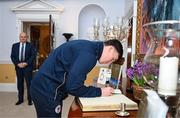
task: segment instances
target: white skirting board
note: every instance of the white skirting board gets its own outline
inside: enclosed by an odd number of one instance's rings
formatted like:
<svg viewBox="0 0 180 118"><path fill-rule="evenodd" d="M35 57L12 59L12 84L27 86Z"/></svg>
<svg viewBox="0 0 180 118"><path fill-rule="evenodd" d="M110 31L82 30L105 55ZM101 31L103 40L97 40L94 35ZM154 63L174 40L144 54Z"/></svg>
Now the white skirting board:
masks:
<svg viewBox="0 0 180 118"><path fill-rule="evenodd" d="M16 83L0 83L0 92L17 92L17 87Z"/></svg>

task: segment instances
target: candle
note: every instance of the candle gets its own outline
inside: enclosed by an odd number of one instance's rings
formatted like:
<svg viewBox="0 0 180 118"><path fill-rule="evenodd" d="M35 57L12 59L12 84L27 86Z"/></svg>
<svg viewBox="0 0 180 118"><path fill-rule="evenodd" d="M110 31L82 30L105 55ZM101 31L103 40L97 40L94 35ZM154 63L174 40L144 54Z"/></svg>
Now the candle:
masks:
<svg viewBox="0 0 180 118"><path fill-rule="evenodd" d="M121 17L117 17L117 23L118 25L122 25L122 18Z"/></svg>
<svg viewBox="0 0 180 118"><path fill-rule="evenodd" d="M178 76L178 65L179 59L176 57L160 57L160 66L159 73L158 88L158 93L164 95L176 95L177 82Z"/></svg>
<svg viewBox="0 0 180 118"><path fill-rule="evenodd" d="M109 26L109 21L107 17L104 19L103 26L105 27Z"/></svg>
<svg viewBox="0 0 180 118"><path fill-rule="evenodd" d="M99 20L100 19L96 18L94 20L94 26L100 26Z"/></svg>

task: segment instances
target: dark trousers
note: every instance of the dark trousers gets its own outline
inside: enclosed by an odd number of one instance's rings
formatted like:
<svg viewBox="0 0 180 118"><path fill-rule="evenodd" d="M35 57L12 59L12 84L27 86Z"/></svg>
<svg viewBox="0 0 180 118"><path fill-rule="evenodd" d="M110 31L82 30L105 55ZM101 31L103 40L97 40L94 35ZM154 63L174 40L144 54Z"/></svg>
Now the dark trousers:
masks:
<svg viewBox="0 0 180 118"><path fill-rule="evenodd" d="M19 101L23 101L24 99L24 77L26 82L27 88L27 92L28 102L31 102L30 88L32 77L32 71L27 71L29 72L24 71L24 69L16 69L17 81L18 96Z"/></svg>
<svg viewBox="0 0 180 118"><path fill-rule="evenodd" d="M55 99L48 97L50 96L46 96L42 95L36 91L33 87L31 87L31 91L33 103L34 103L37 115L37 117L48 117L57 118L61 118L62 106L62 100L60 99L53 100Z"/></svg>

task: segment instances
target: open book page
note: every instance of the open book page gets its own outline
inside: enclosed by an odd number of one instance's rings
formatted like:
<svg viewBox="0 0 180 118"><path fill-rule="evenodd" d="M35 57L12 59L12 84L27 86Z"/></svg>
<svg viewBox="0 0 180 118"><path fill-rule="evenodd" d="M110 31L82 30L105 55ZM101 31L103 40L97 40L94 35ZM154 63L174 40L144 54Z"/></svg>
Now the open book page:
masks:
<svg viewBox="0 0 180 118"><path fill-rule="evenodd" d="M133 101L124 95L122 94L114 94L114 95L106 97L101 97L89 98L85 98L79 97L78 100L80 104L80 106L83 112L84 111L107 111L120 110L121 106L120 108L120 103L125 103L126 105L126 110L137 110L138 108L138 107L137 103Z"/></svg>

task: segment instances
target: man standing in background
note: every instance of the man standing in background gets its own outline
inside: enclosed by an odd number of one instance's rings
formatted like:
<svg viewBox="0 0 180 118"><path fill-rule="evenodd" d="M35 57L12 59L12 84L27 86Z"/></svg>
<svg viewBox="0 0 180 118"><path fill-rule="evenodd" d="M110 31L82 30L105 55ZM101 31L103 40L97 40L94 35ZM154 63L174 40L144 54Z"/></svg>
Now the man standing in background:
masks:
<svg viewBox="0 0 180 118"><path fill-rule="evenodd" d="M36 52L35 54L35 49L31 43L27 42L27 34L23 32L19 35L20 42L13 44L11 54L11 59L13 63L15 66L16 73L17 79L18 98L18 100L15 105L19 105L19 104L23 103L24 99L24 77L26 82L27 88L27 93L28 101L28 105L32 105L32 102L30 92L30 88L32 77L33 65L33 61L35 58Z"/></svg>

